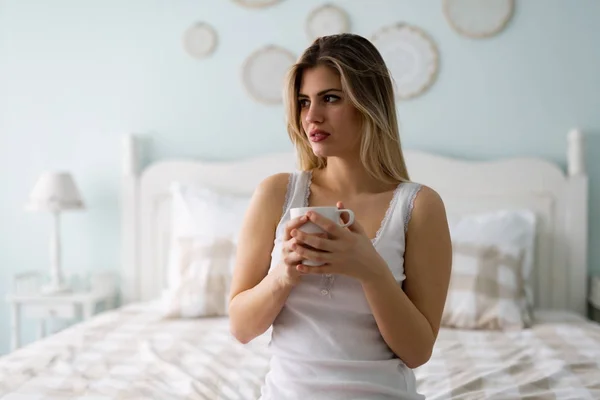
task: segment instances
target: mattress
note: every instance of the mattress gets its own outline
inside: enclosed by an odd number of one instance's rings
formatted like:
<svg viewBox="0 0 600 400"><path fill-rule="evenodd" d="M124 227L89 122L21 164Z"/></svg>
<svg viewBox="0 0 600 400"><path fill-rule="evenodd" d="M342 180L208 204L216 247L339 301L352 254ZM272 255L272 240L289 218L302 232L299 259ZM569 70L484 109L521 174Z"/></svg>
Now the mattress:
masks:
<svg viewBox="0 0 600 400"><path fill-rule="evenodd" d="M230 337L227 318L165 319L161 317L155 302L128 305L119 309L109 311L0 358L0 400L79 400L194 399L258 399L261 385L268 368L269 355L268 351L269 331L245 346ZM429 399L600 399L600 325L556 314L539 318L532 329L510 332L468 331L442 329L430 362L415 370L419 391Z"/></svg>

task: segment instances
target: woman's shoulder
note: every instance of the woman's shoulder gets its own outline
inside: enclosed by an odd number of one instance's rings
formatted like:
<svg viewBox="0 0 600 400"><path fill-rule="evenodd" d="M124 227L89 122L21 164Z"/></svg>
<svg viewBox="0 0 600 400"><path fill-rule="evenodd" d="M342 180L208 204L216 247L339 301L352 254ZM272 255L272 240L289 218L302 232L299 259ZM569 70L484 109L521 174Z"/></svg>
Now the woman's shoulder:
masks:
<svg viewBox="0 0 600 400"><path fill-rule="evenodd" d="M275 206L279 202L282 207L283 205L288 188L290 182L293 174L291 173L282 172L271 175L263 179L256 188L254 196L262 202L266 203L270 206Z"/></svg>
<svg viewBox="0 0 600 400"><path fill-rule="evenodd" d="M421 183L410 181L412 182L405 182L411 187L413 194L410 206L410 224L414 225L418 225L431 223L432 220L439 222L447 220L446 212L446 208L443 200L441 196L436 190L429 186Z"/></svg>
<svg viewBox="0 0 600 400"><path fill-rule="evenodd" d="M436 190L429 186L425 184L417 182L411 181L405 182L412 190L416 192L415 199L415 203L420 205L423 207L427 207L431 206L438 207L443 204L442 198Z"/></svg>
<svg viewBox="0 0 600 400"><path fill-rule="evenodd" d="M255 198L266 206L271 207L275 210L281 210L297 188L298 185L302 185L302 179L307 179L311 172L303 171L295 171L293 172L284 172L271 175L263 179L258 185L255 191Z"/></svg>
<svg viewBox="0 0 600 400"><path fill-rule="evenodd" d="M260 182L257 188L257 192L271 196L276 196L283 195L284 199L287 192L292 189L296 181L301 178L306 179L311 173L311 171L296 171L292 172L283 172L274 174L267 177Z"/></svg>
<svg viewBox="0 0 600 400"><path fill-rule="evenodd" d="M442 198L436 190L429 186L420 182L407 180L400 183L398 188L406 194L404 195L409 197L411 209L412 208L428 209L432 207L444 207Z"/></svg>
<svg viewBox="0 0 600 400"><path fill-rule="evenodd" d="M269 175L261 181L258 186L256 190L266 191L270 193L274 193L284 191L287 189L288 182L289 182L293 173L284 172Z"/></svg>
<svg viewBox="0 0 600 400"><path fill-rule="evenodd" d="M277 173L266 177L256 185L255 189L251 198L250 205L248 210L247 217L250 221L259 221L262 223L273 224L274 229L277 225L281 216L281 211L285 203L288 183L293 175L289 173Z"/></svg>
<svg viewBox="0 0 600 400"><path fill-rule="evenodd" d="M311 181L312 171L297 170L290 173L287 172L274 174L267 177L258 185L255 196L265 207L269 207L278 219L283 217L287 209L294 204L302 203L305 199L307 188Z"/></svg>

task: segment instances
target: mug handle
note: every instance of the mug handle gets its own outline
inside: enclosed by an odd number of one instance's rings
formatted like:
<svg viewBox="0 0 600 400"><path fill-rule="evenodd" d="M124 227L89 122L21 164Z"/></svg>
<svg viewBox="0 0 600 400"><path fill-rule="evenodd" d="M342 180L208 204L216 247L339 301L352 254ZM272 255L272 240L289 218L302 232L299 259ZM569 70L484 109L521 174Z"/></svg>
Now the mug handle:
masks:
<svg viewBox="0 0 600 400"><path fill-rule="evenodd" d="M345 223L339 225L342 227L347 227L353 224L354 223L354 219L355 217L353 211L349 209L339 209L338 211L337 209L338 217L339 218L341 218L341 216L343 213L347 213L348 215L348 221Z"/></svg>

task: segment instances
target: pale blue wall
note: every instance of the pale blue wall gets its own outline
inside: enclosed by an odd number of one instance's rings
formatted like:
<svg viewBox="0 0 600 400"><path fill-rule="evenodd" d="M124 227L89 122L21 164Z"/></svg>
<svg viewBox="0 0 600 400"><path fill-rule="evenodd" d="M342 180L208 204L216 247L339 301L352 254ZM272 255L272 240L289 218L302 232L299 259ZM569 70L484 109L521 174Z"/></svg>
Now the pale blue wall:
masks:
<svg viewBox="0 0 600 400"><path fill-rule="evenodd" d="M64 263L67 268L116 269L119 261L118 193L120 160L119 139L124 132L150 132L154 142L150 158L189 155L219 160L290 148L283 127L283 107L261 105L251 100L240 85L240 64L251 51L271 41L299 53L308 43L304 35L304 17L320 0L283 0L280 5L263 11L243 9L230 0L50 0L0 0L0 241L0 294L4 296L13 273L30 268L47 268L50 221L48 215L24 213L22 206L39 172L52 167L73 171L89 207L86 212L67 215L63 218ZM570 127L579 126L589 135L588 143L600 151L600 53L598 49L600 1L518 0L518 9L507 30L492 39L477 41L460 37L448 27L437 0L349 0L337 1L351 14L354 32L368 36L382 25L402 20L422 26L433 36L441 51L441 67L438 81L426 95L399 106L405 145L474 159L519 155L538 155L565 164L565 136ZM199 63L181 50L182 31L198 19L211 22L219 32L219 45L213 57ZM600 274L600 157L588 160L591 177L591 269ZM8 309L0 301L0 354L8 350Z"/></svg>

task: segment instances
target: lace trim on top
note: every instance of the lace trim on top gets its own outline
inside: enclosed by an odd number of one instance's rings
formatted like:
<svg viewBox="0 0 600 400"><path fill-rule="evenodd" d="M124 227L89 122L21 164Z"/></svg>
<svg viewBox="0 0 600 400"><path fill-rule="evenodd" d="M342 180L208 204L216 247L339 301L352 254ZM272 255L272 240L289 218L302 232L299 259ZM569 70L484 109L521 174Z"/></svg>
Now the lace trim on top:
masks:
<svg viewBox="0 0 600 400"><path fill-rule="evenodd" d="M371 241L374 245L379 239L384 229L387 225L389 220L391 217L392 213L395 209L398 198L398 195L402 186L403 182L400 182L394 190L391 200L387 208L383 219L374 237Z"/></svg>
<svg viewBox="0 0 600 400"><path fill-rule="evenodd" d="M409 198L408 206L404 217L404 232L406 233L407 231L409 222L412 215L412 211L414 206L414 202L417 195L421 189L423 185L418 185L416 189L412 192Z"/></svg>
<svg viewBox="0 0 600 400"><path fill-rule="evenodd" d="M305 191L303 203L303 207L308 207L309 205L309 199L311 192L311 188L313 176L313 172L314 171L310 170L306 179L307 181L305 187Z"/></svg>
<svg viewBox="0 0 600 400"><path fill-rule="evenodd" d="M282 210L282 217L284 216L287 211L290 204L291 199L293 195L294 189L295 179L295 175L294 173L290 173L288 179L287 187Z"/></svg>

